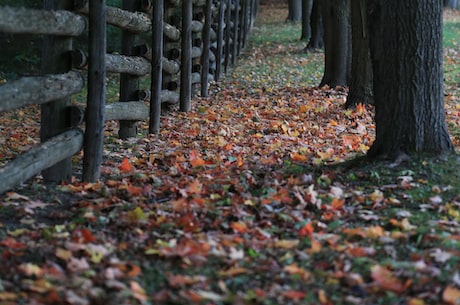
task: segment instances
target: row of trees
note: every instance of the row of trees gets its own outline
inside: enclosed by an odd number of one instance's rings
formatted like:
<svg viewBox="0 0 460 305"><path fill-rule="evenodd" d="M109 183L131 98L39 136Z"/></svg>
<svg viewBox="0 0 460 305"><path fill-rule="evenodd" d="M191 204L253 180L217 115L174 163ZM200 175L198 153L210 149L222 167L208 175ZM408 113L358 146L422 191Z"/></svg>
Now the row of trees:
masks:
<svg viewBox="0 0 460 305"><path fill-rule="evenodd" d="M306 49L324 47L325 58L324 73L320 86L349 86L349 92L345 107L352 107L359 103L371 103L375 105L376 140L368 153L370 157L395 159L418 152L444 153L453 151L453 145L448 134L445 120L443 92L442 12L444 6L457 7L459 1L447 1L431 0L421 1L379 0L289 0L290 19L300 18L293 13L300 11L303 16L303 24L302 39L310 39Z"/></svg>

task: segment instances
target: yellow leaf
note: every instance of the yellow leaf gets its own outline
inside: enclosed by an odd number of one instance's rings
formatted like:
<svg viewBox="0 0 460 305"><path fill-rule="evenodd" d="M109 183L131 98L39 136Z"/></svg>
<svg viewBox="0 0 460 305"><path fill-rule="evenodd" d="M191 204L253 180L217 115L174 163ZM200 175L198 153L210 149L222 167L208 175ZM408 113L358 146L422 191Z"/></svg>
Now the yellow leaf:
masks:
<svg viewBox="0 0 460 305"><path fill-rule="evenodd" d="M280 240L276 242L275 242L274 246L278 248L288 249L292 249L297 247L299 244L299 240Z"/></svg>

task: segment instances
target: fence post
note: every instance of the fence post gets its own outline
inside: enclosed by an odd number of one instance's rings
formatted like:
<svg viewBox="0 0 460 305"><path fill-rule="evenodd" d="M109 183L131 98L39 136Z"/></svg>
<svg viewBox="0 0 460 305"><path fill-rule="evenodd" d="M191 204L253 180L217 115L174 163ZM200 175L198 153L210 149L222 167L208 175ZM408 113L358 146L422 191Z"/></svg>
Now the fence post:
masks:
<svg viewBox="0 0 460 305"><path fill-rule="evenodd" d="M233 44L232 61L232 65L236 65L237 56L238 56L240 52L239 45L239 18L240 20L239 12L239 8L240 0L235 0L234 21L234 27Z"/></svg>
<svg viewBox="0 0 460 305"><path fill-rule="evenodd" d="M216 61L216 72L215 77L216 81L220 79L221 75L222 67L222 62L224 38L224 18L225 2L224 0L220 0L219 3L218 19L217 40Z"/></svg>
<svg viewBox="0 0 460 305"><path fill-rule="evenodd" d="M125 102L137 100L137 93L139 89L139 77L125 73L120 74L120 102ZM122 30L121 49L121 54L130 56L134 54L134 48L136 44L137 34L131 32L126 30ZM137 133L137 121L131 121L123 120L119 122L119 138L124 139L131 137L135 137ZM130 11L136 11L139 7L139 0L123 0L122 5L122 9Z"/></svg>
<svg viewBox="0 0 460 305"><path fill-rule="evenodd" d="M83 181L92 182L97 181L100 177L102 161L105 119L105 106L106 88L105 84L106 68L105 60L106 50L106 11L105 4L106 0L91 0L89 3L89 56L88 79L88 92L86 114L86 128L84 140Z"/></svg>
<svg viewBox="0 0 460 305"><path fill-rule="evenodd" d="M229 68L230 62L230 48L231 30L231 26L230 26L232 22L231 19L231 6L232 8L231 0L227 0L227 7L225 21L226 25L225 32L225 56L224 60L225 68L225 73L227 73Z"/></svg>
<svg viewBox="0 0 460 305"><path fill-rule="evenodd" d="M159 132L160 128L161 108L161 104L162 100L161 96L162 88L162 76L163 72L162 69L163 47L163 33L164 11L164 0L153 0L152 25L152 58L151 63L152 65L151 86L150 115L149 128L149 132L154 134Z"/></svg>
<svg viewBox="0 0 460 305"><path fill-rule="evenodd" d="M191 107L191 91L192 61L192 33L191 29L193 12L193 2L190 0L183 0L182 3L182 28L181 61L181 67L180 102L180 110L185 112L190 111Z"/></svg>
<svg viewBox="0 0 460 305"><path fill-rule="evenodd" d="M210 42L210 35L212 19L212 0L207 0L205 9L204 14L205 12L205 21L203 31L203 50L201 60L201 97L207 97L209 92L209 71L210 63L209 65Z"/></svg>
<svg viewBox="0 0 460 305"><path fill-rule="evenodd" d="M44 39L42 62L42 72L45 74L59 74L67 72L71 69L71 59L69 54L72 49L72 38L63 36L46 35ZM71 127L70 120L70 114L68 110L70 103L70 98L66 97L41 105L41 124L40 135L41 143ZM42 174L45 181L50 182L70 181L72 174L72 162L71 158L66 158L53 166L43 171ZM73 0L44 0L44 9L51 10L71 10L73 6Z"/></svg>

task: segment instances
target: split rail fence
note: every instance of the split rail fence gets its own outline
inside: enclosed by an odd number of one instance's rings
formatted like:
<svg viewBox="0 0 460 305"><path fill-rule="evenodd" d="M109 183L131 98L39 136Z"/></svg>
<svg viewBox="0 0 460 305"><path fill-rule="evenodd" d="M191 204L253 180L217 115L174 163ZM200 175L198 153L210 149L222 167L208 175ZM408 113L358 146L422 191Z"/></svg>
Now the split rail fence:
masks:
<svg viewBox="0 0 460 305"><path fill-rule="evenodd" d="M234 64L243 47L258 7L258 0L123 0L121 7L108 6L105 0L44 0L43 10L19 7L0 6L0 32L17 35L24 34L44 35L42 66L41 76L24 77L0 85L0 113L35 104L41 107L40 144L21 154L0 168L0 195L42 172L45 181L52 182L70 181L72 174L72 157L83 149L83 181L93 182L99 179L102 159L104 123L108 120L119 120L119 138L126 138L136 136L137 121L149 120L149 133L157 133L160 129L161 108L173 104L179 105L180 111L190 111L191 99L198 89L203 97L208 95L210 81L216 81ZM107 23L122 29L121 54L106 54ZM120 73L119 102L106 104L106 73ZM85 108L71 105L70 98L85 87L86 81L88 94ZM87 50L73 49L72 41L87 31L89 37ZM150 88L139 88L140 77L151 77ZM139 42L146 33L151 33L149 41Z"/></svg>

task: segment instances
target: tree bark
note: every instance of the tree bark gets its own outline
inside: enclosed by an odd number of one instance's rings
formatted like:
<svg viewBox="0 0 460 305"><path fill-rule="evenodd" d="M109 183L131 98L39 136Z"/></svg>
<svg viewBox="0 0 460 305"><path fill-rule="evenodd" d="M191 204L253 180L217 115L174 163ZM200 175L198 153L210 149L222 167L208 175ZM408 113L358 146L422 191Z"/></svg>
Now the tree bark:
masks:
<svg viewBox="0 0 460 305"><path fill-rule="evenodd" d="M366 12L367 8L366 0L351 0L352 43L352 52L351 75L349 90L345 107L348 108L353 107L360 103L363 104L373 104L373 76L372 65L370 56L369 41L369 37Z"/></svg>
<svg viewBox="0 0 460 305"><path fill-rule="evenodd" d="M442 2L437 0L418 1L382 0L370 0L369 17L371 32L371 48L374 76L376 139L368 154L370 158L385 157L394 159L406 154L412 154L420 152L431 153L449 153L453 151L453 146L447 131L444 107L443 90L443 78L442 65L443 61L442 42Z"/></svg>
<svg viewBox="0 0 460 305"><path fill-rule="evenodd" d="M324 46L324 30L322 14L322 10L323 0L313 0L312 8L310 18L311 37L310 38L306 48L306 51L318 49L322 49Z"/></svg>
<svg viewBox="0 0 460 305"><path fill-rule="evenodd" d="M302 20L302 0L289 0L288 3L288 9L289 13L288 14L287 21L298 22Z"/></svg>
<svg viewBox="0 0 460 305"><path fill-rule="evenodd" d="M323 78L319 86L323 86L327 85L331 87L342 86L346 86L348 83L351 60L351 51L350 6L350 0L325 0L323 6L323 13L325 32L325 66Z"/></svg>
<svg viewBox="0 0 460 305"><path fill-rule="evenodd" d="M301 40L306 40L310 39L311 35L310 17L312 12L313 0L302 0L302 25Z"/></svg>

